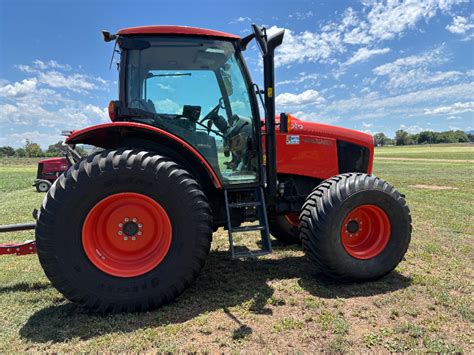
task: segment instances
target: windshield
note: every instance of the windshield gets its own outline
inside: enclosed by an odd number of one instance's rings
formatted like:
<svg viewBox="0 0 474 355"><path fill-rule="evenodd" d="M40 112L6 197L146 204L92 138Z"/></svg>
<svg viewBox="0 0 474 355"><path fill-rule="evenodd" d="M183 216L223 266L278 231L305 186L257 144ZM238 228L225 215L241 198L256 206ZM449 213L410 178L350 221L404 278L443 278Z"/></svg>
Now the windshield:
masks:
<svg viewBox="0 0 474 355"><path fill-rule="evenodd" d="M232 42L197 38L158 38L142 37L127 40L126 89L125 97L128 108L140 113L134 120L158 126L178 135L196 147L204 156L224 182L255 182L258 178L258 152L252 107L249 93L250 89L244 77L241 64L236 54L235 48Z"/></svg>

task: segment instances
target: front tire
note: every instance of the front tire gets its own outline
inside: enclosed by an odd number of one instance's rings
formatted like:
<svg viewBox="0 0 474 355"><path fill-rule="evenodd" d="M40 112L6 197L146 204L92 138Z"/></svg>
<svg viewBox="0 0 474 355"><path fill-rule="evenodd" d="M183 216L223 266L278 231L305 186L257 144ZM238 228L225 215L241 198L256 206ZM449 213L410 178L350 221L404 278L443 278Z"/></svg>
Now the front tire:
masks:
<svg viewBox="0 0 474 355"><path fill-rule="evenodd" d="M48 191L52 185L50 181L46 180L40 180L42 181L38 181L35 185L37 192L44 193Z"/></svg>
<svg viewBox="0 0 474 355"><path fill-rule="evenodd" d="M308 197L302 209L300 217L300 234L304 250L322 272L332 278L342 281L360 281L377 279L392 271L402 259L407 250L411 236L411 218L409 209L403 196L391 185L379 178L360 173L350 173L336 176L321 183Z"/></svg>
<svg viewBox="0 0 474 355"><path fill-rule="evenodd" d="M120 150L99 152L77 163L55 182L43 201L36 229L36 237L39 259L46 274L54 286L68 299L94 311L105 312L119 312L142 311L155 308L174 299L192 283L202 268L209 251L212 232L212 219L209 204L199 185L190 174L171 161L158 155L144 151Z"/></svg>

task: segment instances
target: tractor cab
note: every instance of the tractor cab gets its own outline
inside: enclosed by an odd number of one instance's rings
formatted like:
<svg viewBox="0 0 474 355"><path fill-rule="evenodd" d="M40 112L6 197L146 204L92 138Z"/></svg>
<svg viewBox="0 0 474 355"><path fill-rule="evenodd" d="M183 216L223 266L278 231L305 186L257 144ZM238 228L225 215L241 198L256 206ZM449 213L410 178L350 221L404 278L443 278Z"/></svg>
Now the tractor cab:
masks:
<svg viewBox="0 0 474 355"><path fill-rule="evenodd" d="M137 122L155 126L179 137L193 146L209 163L224 185L248 183L258 183L260 179L260 156L259 115L253 87L241 55L241 41L234 36L219 32L188 28L189 34L177 34L176 27L161 26L141 29L121 30L117 36L117 43L120 50L120 71L119 100L111 103L112 120Z"/></svg>

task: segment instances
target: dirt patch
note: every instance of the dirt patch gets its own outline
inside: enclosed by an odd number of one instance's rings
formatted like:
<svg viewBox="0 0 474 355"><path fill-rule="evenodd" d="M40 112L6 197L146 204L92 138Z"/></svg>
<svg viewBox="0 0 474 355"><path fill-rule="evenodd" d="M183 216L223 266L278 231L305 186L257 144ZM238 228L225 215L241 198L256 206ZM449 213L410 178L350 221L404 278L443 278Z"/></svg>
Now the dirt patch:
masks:
<svg viewBox="0 0 474 355"><path fill-rule="evenodd" d="M459 188L447 186L426 185L421 184L417 184L415 185L409 185L409 187L421 189L436 190L456 190Z"/></svg>

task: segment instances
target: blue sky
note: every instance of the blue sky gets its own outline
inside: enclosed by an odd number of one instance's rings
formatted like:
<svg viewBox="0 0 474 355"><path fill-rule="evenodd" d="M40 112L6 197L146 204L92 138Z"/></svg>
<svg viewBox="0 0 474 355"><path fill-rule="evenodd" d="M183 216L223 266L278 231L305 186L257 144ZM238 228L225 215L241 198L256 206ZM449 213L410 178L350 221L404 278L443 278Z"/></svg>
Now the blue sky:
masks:
<svg viewBox="0 0 474 355"><path fill-rule="evenodd" d="M249 33L251 22L267 25L272 30L286 28L285 40L276 56L277 110L289 112L302 119L333 124L373 133L383 131L389 135L402 128L414 133L424 130L474 129L474 2L461 0L363 1L145 1L42 1L0 0L0 145L22 146L27 137L46 147L59 139L61 130L78 128L107 121L106 107L109 100L117 97L117 70L108 68L113 45L102 42L99 30L106 29L114 32L123 27L166 24L195 26L215 29L242 35ZM257 49L253 45L245 54L254 80L260 84L262 73Z"/></svg>

